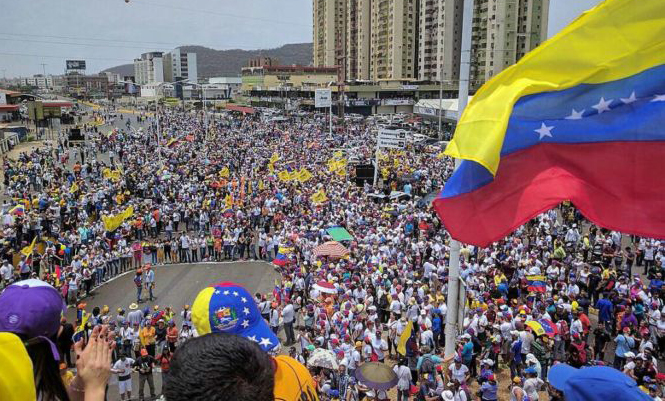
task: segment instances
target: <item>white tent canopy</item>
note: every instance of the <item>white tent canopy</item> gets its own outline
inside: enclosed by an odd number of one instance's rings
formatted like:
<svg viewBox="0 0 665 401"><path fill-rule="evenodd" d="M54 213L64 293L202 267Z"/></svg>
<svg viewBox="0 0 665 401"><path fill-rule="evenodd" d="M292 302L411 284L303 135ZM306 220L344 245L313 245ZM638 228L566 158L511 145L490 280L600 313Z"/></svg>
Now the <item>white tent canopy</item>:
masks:
<svg viewBox="0 0 665 401"><path fill-rule="evenodd" d="M414 107L414 113L425 117L438 118L440 108L443 111L442 118L451 121L455 121L458 119L459 99L455 98L456 99L422 99L418 101ZM469 96L469 100L470 102L473 96Z"/></svg>

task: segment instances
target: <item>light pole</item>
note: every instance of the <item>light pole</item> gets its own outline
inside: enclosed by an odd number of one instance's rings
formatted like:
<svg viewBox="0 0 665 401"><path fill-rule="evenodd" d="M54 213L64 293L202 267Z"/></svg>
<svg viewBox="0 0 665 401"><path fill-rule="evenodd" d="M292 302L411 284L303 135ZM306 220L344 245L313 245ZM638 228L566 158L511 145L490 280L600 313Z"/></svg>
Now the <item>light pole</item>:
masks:
<svg viewBox="0 0 665 401"><path fill-rule="evenodd" d="M204 120L204 124L205 136L207 139L208 119L207 120L208 115L206 105L206 101L205 88L204 84L201 84L188 81L184 81L194 86L198 86L200 87L202 91L203 104Z"/></svg>

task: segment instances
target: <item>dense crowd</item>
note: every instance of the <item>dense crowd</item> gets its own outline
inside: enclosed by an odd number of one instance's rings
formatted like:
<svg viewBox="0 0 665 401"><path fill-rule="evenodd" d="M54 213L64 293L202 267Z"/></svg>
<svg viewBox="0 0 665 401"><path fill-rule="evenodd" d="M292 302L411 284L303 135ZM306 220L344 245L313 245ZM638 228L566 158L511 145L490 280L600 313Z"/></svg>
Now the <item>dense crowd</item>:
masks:
<svg viewBox="0 0 665 401"><path fill-rule="evenodd" d="M326 119L304 118L277 123L264 122L259 115L203 115L162 110L158 116L130 116L110 132L85 127L87 141L74 147L66 138L3 160L2 259L0 274L4 287L19 279L37 278L51 284L77 313L77 322L62 321L57 341L63 377L71 376L71 349L77 339L98 337L101 324L112 334L112 366L122 398L131 397L131 371L139 371L139 397L143 397L145 383L154 396L153 369L158 366L166 384L174 351L201 333L193 319L196 309L187 305L178 309L141 307L142 302L153 299L156 265L246 259L271 261L282 277L272 293L253 295L258 311L283 344L261 345L272 354L286 353L309 367L320 399L500 400L564 399L560 388L548 384L548 371L560 362L577 368L608 365L630 376L644 393L658 400L665 389L665 374L659 373L658 360L665 351L665 299L661 294L665 242L628 236L593 226L569 203L540 215L503 240L485 248L463 245L460 254L460 273L465 289L464 312L453 356L443 357L450 239L428 201L452 173L453 164L436 145L411 144L403 151L382 151L378 187L356 181L352 160L368 163L374 157L376 128L368 123L349 123L329 136ZM115 308L86 306L84 298L105 281L129 271L134 277L137 302ZM383 362L393 367L396 391L369 387L357 378L357 371L366 362ZM343 228L351 237L341 241L343 255L321 254L320 247L334 239L331 228ZM115 225L107 223L130 208L133 212ZM316 362L324 351L330 360ZM148 124L138 129L139 118Z"/></svg>

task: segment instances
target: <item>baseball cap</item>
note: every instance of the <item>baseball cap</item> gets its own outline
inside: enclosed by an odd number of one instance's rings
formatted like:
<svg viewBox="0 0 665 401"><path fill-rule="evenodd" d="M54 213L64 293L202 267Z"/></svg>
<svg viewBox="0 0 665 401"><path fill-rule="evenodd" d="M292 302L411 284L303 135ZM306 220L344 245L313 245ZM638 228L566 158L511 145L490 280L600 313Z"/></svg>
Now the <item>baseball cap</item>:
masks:
<svg viewBox="0 0 665 401"><path fill-rule="evenodd" d="M238 284L230 282L222 282L206 288L199 292L192 306L192 321L197 331L201 335L219 332L240 335L257 343L265 351L269 351L279 346L279 339L270 329L267 323L262 317L252 295L244 288Z"/></svg>
<svg viewBox="0 0 665 401"><path fill-rule="evenodd" d="M16 335L12 333L0 333L0 399L10 401L36 400L36 393L34 384L33 367L32 362L20 338Z"/></svg>
<svg viewBox="0 0 665 401"><path fill-rule="evenodd" d="M275 371L274 400L316 400L316 385L311 375L306 367L293 358L284 355L280 355L273 358L275 365Z"/></svg>
<svg viewBox="0 0 665 401"><path fill-rule="evenodd" d="M60 320L65 307L62 296L54 287L43 281L35 279L28 279L10 285L0 295L0 331L13 333L24 336L28 339L38 338L47 341L50 345L54 359L59 360L59 352L51 339L55 339L60 326Z"/></svg>
<svg viewBox="0 0 665 401"><path fill-rule="evenodd" d="M601 401L613 399L622 400L652 400L649 396L638 388L637 383L625 374L613 368L600 366L577 369L565 364L559 364L552 366L548 374L548 381L556 389L562 391L567 401Z"/></svg>

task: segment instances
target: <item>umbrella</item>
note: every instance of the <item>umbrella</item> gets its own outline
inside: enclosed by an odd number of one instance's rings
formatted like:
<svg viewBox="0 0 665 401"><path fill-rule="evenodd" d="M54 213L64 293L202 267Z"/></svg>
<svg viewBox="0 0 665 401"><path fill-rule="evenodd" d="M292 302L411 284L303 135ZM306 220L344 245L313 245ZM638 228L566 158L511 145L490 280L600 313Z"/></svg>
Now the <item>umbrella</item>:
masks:
<svg viewBox="0 0 665 401"><path fill-rule="evenodd" d="M337 370L338 366L337 360L335 354L331 351L326 349L316 348L312 353L308 359L307 362L308 365L314 367L318 367Z"/></svg>
<svg viewBox="0 0 665 401"><path fill-rule="evenodd" d="M337 290L333 284L328 282L324 280L318 282L312 287L315 289L319 291L320 292L328 294L337 294Z"/></svg>
<svg viewBox="0 0 665 401"><path fill-rule="evenodd" d="M393 370L386 364L378 362L368 362L361 365L356 369L355 376L358 381L369 388L377 390L387 390L397 385L398 379Z"/></svg>
<svg viewBox="0 0 665 401"><path fill-rule="evenodd" d="M537 321L530 321L526 322L526 325L532 328L537 336L547 335L553 337L557 333L556 326L550 321L546 319L542 319Z"/></svg>
<svg viewBox="0 0 665 401"><path fill-rule="evenodd" d="M343 257L349 253L349 250L338 242L336 241L330 241L322 244L314 248L313 252L315 256L325 256L337 258Z"/></svg>

